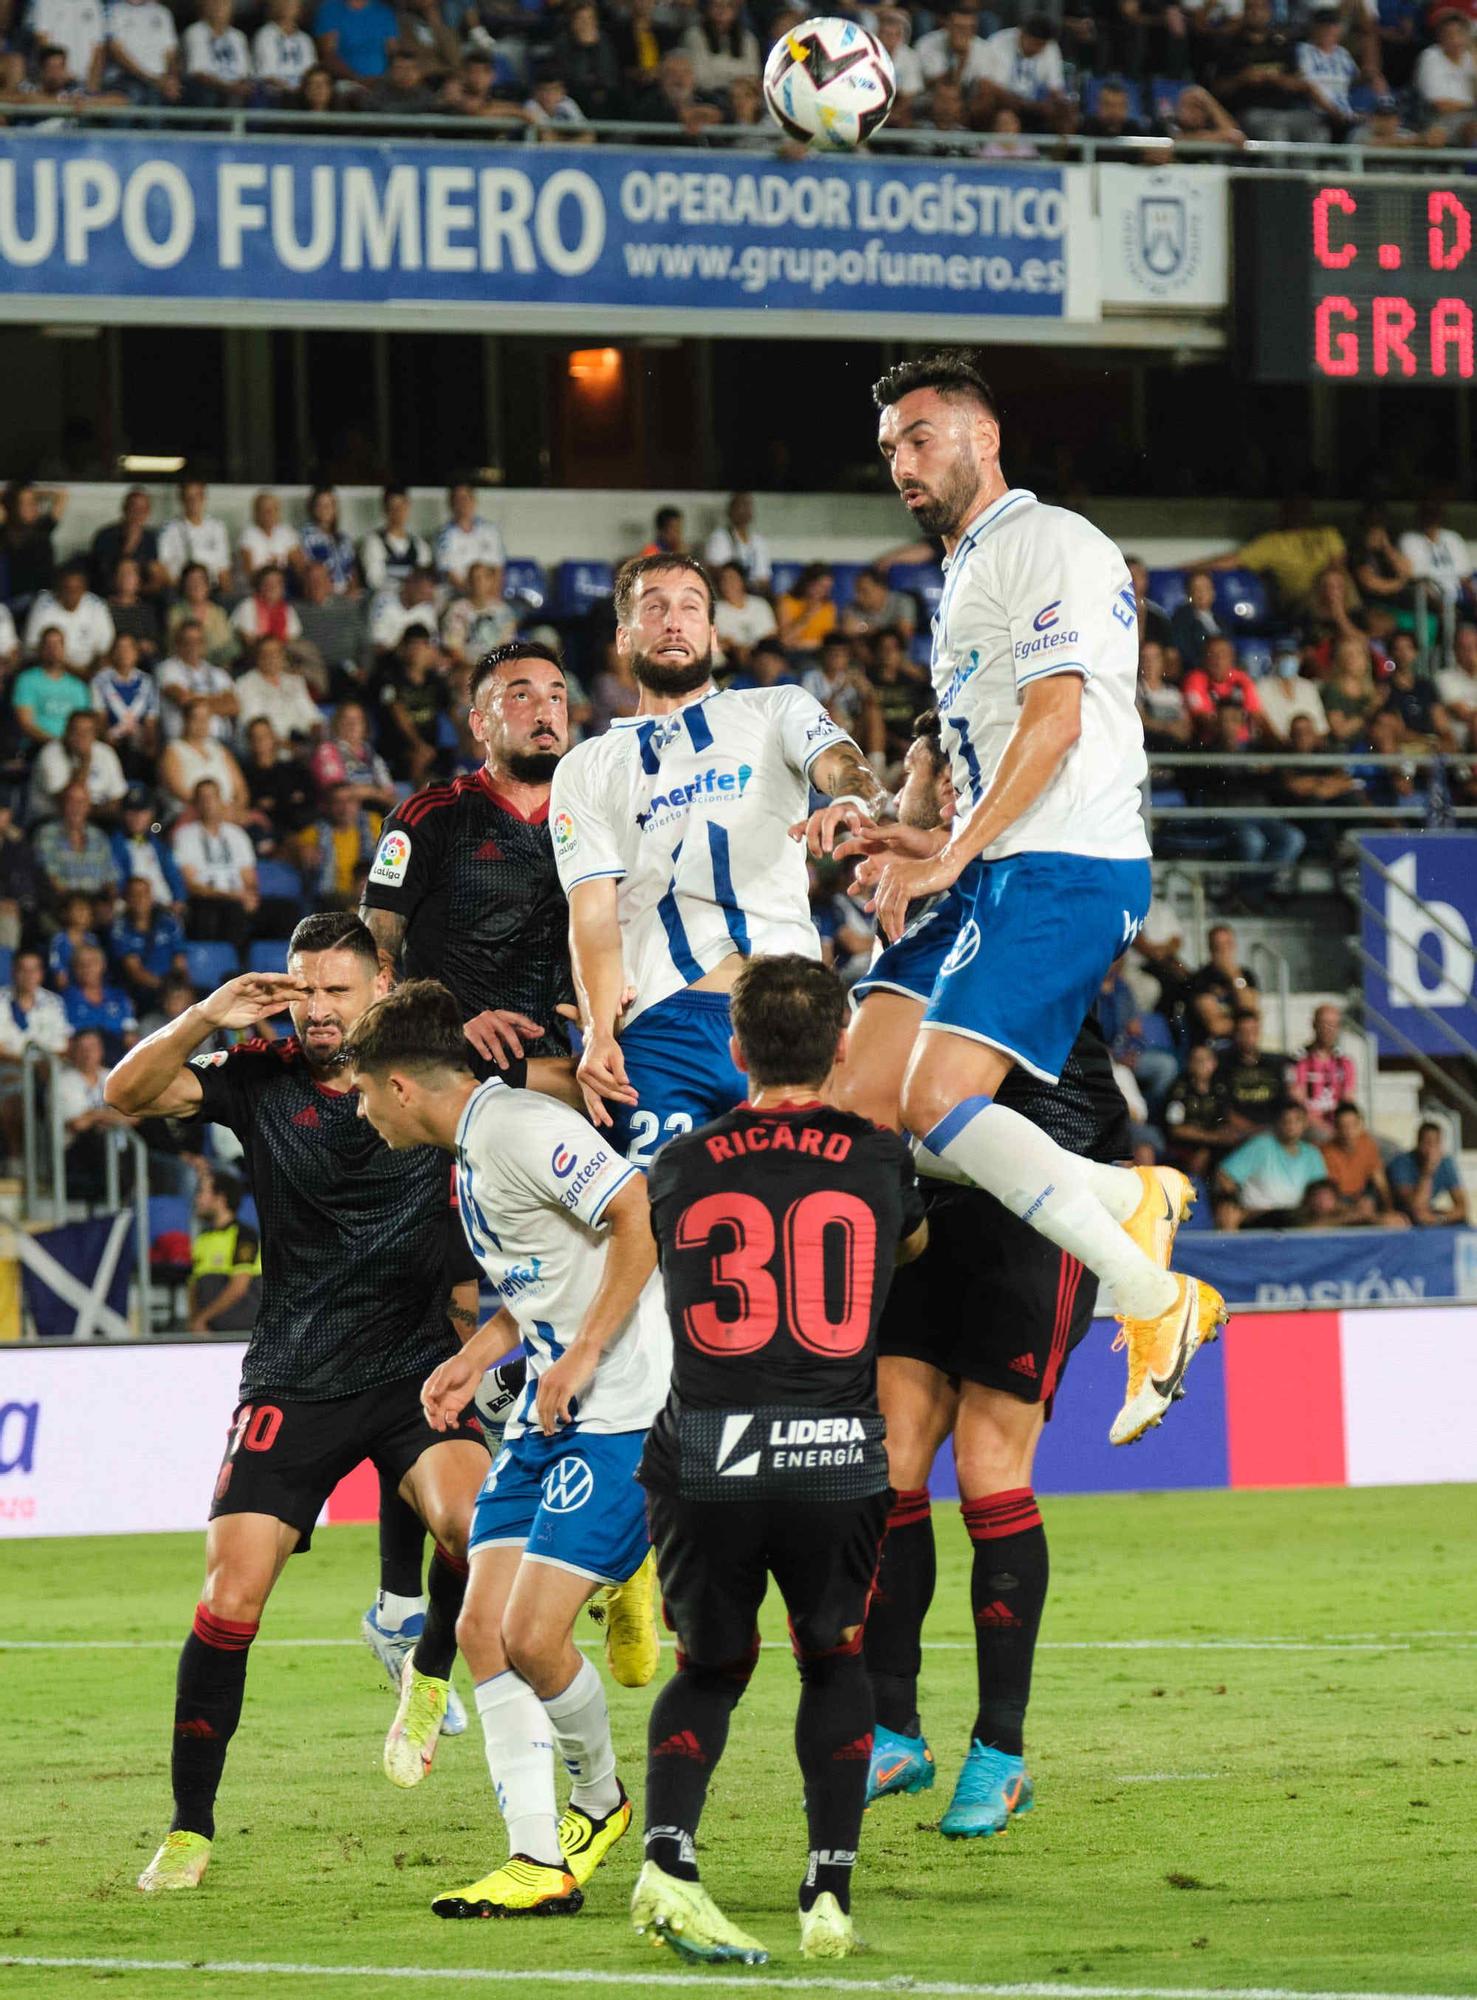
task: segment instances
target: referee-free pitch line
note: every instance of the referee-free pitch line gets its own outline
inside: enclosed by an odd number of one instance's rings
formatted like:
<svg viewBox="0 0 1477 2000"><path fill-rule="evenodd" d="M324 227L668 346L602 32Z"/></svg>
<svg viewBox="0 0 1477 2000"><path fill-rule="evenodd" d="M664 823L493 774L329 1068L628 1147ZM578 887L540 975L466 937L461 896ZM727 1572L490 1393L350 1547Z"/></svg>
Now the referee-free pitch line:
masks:
<svg viewBox="0 0 1477 2000"><path fill-rule="evenodd" d="M201 1961L103 1957L25 1956L0 1954L0 1969L86 1969L94 1971L317 1977L517 1985L663 1988L674 1990L737 1988L804 1993L876 1994L896 1996L939 1996L941 2000L1477 2000L1477 1996L1354 1993L1272 1988L1162 1987L1055 1983L976 1983L920 1980L903 1975L882 1979L806 1976L770 1976L757 1969L740 1973L551 1969L529 1970L480 1967L347 1966L280 1962Z"/></svg>

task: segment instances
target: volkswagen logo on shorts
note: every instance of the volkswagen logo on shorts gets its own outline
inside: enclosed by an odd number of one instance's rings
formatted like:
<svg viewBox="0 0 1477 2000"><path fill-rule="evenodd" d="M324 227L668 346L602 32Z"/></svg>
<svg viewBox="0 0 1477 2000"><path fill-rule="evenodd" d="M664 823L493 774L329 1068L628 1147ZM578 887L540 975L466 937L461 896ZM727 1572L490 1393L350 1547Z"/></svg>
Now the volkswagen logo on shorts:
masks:
<svg viewBox="0 0 1477 2000"><path fill-rule="evenodd" d="M591 1497L594 1489L593 1475L587 1461L575 1456L569 1456L559 1460L546 1474L542 1483L543 1506L551 1513L566 1514L579 1510Z"/></svg>
<svg viewBox="0 0 1477 2000"><path fill-rule="evenodd" d="M977 954L980 943L980 934L977 922L971 918L963 927L941 967L941 976L948 976L969 965Z"/></svg>

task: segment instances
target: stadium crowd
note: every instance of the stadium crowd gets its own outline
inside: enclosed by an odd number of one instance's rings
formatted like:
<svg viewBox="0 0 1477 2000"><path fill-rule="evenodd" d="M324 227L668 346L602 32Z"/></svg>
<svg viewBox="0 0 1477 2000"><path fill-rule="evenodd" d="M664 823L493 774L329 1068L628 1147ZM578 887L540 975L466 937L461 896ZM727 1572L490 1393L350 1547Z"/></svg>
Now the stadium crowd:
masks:
<svg viewBox="0 0 1477 2000"><path fill-rule="evenodd" d="M196 989L251 963L274 966L304 909L357 907L385 812L420 784L478 768L483 752L467 728L468 676L478 657L523 629L560 648L569 681L571 736L597 733L636 707L640 689L615 650L604 568L581 564L586 594L571 608L532 564L513 562L471 484L452 485L438 533L419 533L404 488L385 487L381 522L356 544L341 530L333 489L315 488L296 511L265 491L233 535L199 479L184 478L173 519L155 522L150 494L136 487L85 547L68 543L65 493L11 483L0 520L0 1154L20 1149L19 1057L27 1041L69 1058L69 1170L80 1192L101 1188L107 1069L141 1033L184 1010ZM1258 910L1304 853L1306 824L1278 817L1289 802L1409 802L1431 788L1427 774L1359 763L1361 752L1451 752L1443 784L1464 797L1477 701L1477 625L1456 623L1453 658L1432 677L1417 671L1417 585L1472 609L1472 556L1431 502L1401 535L1371 511L1353 543L1290 502L1280 528L1180 573L1152 574L1131 558L1141 624L1141 706L1151 748L1240 752L1241 764L1170 771L1155 796L1268 809L1198 831L1199 851L1246 864L1224 892ZM1263 1050L1255 982L1223 929L1207 966L1185 965L1174 912L1157 904L1132 966L1103 992L1102 1018L1138 1125L1141 1156L1175 1160L1213 1187L1220 1224L1445 1221L1463 1204L1448 1161L1406 1184L1361 1128L1344 1132L1354 1074L1326 1020L1303 1055ZM723 680L736 687L804 684L893 785L930 697L927 619L942 579L927 543L885 551L871 565L777 562L748 494L735 494L704 534L672 505L657 509L644 551L698 549L715 577ZM812 912L828 959L850 980L869 963L876 928L835 863L812 863ZM1260 771L1243 754L1256 746L1327 758L1327 769ZM1180 852L1172 820L1155 834L1160 854Z"/></svg>
<svg viewBox="0 0 1477 2000"><path fill-rule="evenodd" d="M0 0L0 104L288 108L331 120L364 112L411 119L448 114L496 121L533 139L578 139L589 121L629 121L671 128L663 143L704 143L712 127L768 127L759 84L766 51L805 15L794 6L744 7L734 0L406 0L179 0ZM997 0L992 5L856 6L841 0L830 10L872 27L890 52L899 85L892 127L988 134L987 157L1031 156L1040 137L1152 138L1238 148L1248 139L1358 143L1391 148L1471 144L1477 128L1477 68L1470 6L1391 0Z"/></svg>

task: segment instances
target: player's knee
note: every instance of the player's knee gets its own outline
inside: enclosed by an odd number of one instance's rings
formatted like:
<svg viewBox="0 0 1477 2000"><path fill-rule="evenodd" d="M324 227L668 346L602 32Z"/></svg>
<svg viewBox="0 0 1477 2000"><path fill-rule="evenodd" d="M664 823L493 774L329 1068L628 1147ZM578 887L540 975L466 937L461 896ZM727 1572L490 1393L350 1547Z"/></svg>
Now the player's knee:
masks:
<svg viewBox="0 0 1477 2000"><path fill-rule="evenodd" d="M482 1679L506 1667L507 1661L501 1635L501 1624L494 1608L480 1604L470 1597L464 1603L455 1625L458 1647L475 1677Z"/></svg>
<svg viewBox="0 0 1477 2000"><path fill-rule="evenodd" d="M916 1137L923 1137L936 1126L957 1100L959 1094L930 1061L923 1059L912 1062L903 1083L900 1104L902 1128ZM926 1036L925 1040L939 1039Z"/></svg>
<svg viewBox="0 0 1477 2000"><path fill-rule="evenodd" d="M695 1690L723 1700L731 1707L736 1705L746 1690L754 1672L755 1656L748 1657L715 1665L701 1663L679 1656L679 1671Z"/></svg>
<svg viewBox="0 0 1477 2000"><path fill-rule="evenodd" d="M208 1573L200 1601L215 1618L235 1623L251 1624L259 1623L271 1586L270 1579L250 1572L217 1567Z"/></svg>
<svg viewBox="0 0 1477 2000"><path fill-rule="evenodd" d="M862 1625L843 1628L833 1646L809 1650L795 1649L796 1664L802 1683L811 1690L834 1693L851 1683L865 1678L866 1672L862 1651Z"/></svg>
<svg viewBox="0 0 1477 2000"><path fill-rule="evenodd" d="M542 1619L513 1611L504 1617L501 1638L509 1665L535 1688L541 1688L558 1669L567 1641L567 1633Z"/></svg>

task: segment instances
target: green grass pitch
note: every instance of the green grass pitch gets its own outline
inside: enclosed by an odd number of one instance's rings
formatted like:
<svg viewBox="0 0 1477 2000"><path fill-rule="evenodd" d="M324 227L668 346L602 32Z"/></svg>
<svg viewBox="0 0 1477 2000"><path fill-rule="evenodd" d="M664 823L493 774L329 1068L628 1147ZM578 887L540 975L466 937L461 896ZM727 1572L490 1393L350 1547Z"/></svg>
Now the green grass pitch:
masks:
<svg viewBox="0 0 1477 2000"><path fill-rule="evenodd" d="M703 1829L703 1875L722 1903L774 1951L769 1969L714 1979L634 1940L624 1915L640 1852L635 1832L593 1883L580 1917L534 1924L443 1923L428 1914L430 1895L481 1874L503 1851L475 1718L416 1792L395 1793L377 1768L392 1702L368 1653L351 1640L375 1582L372 1531L330 1529L288 1571L268 1612L222 1794L214 1861L200 1892L148 1902L132 1886L167 1824L166 1761L175 1654L199 1590L201 1541L189 1536L11 1543L0 1557L7 1637L69 1642L78 1649L3 1651L6 1727L0 1734L0 1992L57 2000L101 1992L166 2000L491 1992L636 1994L740 1983L771 1994L783 1981L963 1992L1029 1981L1079 1989L1477 1995L1477 1509L1471 1487L1397 1490L1126 1496L1048 1502L1054 1576L1028 1732L1039 1805L1000 1839L949 1845L931 1829L948 1797L974 1706L965 1538L953 1507L936 1510L941 1584L926 1636L924 1715L941 1774L933 1794L883 1802L867 1819L854 1905L871 1952L834 1968L806 1965L795 1951L794 1893L806 1847L790 1734L796 1678L785 1650L768 1649L738 1717ZM612 1690L617 1747L639 1810L647 1694ZM166 1961L183 1969L19 1965L23 1958ZM459 1970L524 1972L516 1985L444 1977ZM354 1979L323 1979L311 1967L373 1967ZM306 1968L264 1975L202 1967L221 1964ZM589 1969L601 1983L547 1976ZM765 1636L783 1630L771 1602Z"/></svg>

